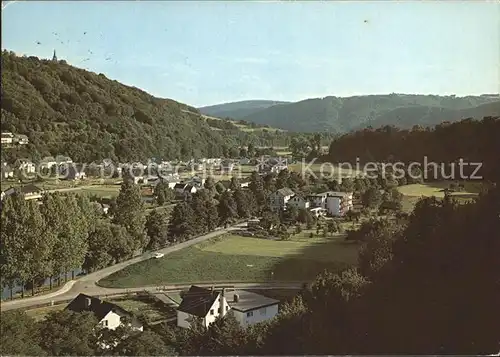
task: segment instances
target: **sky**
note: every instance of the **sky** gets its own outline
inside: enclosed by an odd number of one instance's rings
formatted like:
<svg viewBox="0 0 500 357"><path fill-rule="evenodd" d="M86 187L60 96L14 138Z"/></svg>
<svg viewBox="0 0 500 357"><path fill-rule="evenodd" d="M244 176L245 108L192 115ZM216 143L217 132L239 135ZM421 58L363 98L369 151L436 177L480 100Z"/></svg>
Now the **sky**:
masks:
<svg viewBox="0 0 500 357"><path fill-rule="evenodd" d="M399 93L474 95L500 92L500 2L475 0L467 1L362 1L356 2L326 1L291 2L261 1L14 1L2 6L2 48L22 54L51 59L54 48L58 57L74 65L142 89L158 97L170 98L194 106L202 106L241 100L262 99L292 101L329 96Z"/></svg>

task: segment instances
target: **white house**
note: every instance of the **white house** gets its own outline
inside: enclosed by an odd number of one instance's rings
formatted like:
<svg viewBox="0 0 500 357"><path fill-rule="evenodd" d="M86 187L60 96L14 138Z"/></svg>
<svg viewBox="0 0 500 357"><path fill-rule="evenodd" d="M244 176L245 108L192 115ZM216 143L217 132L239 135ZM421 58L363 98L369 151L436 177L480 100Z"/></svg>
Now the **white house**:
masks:
<svg viewBox="0 0 500 357"><path fill-rule="evenodd" d="M14 139L14 134L10 132L2 132L1 135L1 144L12 144Z"/></svg>
<svg viewBox="0 0 500 357"><path fill-rule="evenodd" d="M207 327L219 316L225 316L230 310L243 327L270 319L276 316L278 312L279 301L254 293L242 290L228 294L225 289L219 290L211 289L195 286L191 286L189 290L184 295L181 303L178 308L177 319L177 326L189 329L191 321L196 317L202 319L203 325Z"/></svg>
<svg viewBox="0 0 500 357"><path fill-rule="evenodd" d="M176 183L173 188L177 196L184 196L189 193L193 194L197 192L197 188L194 185L185 183Z"/></svg>
<svg viewBox="0 0 500 357"><path fill-rule="evenodd" d="M329 192L322 192L324 193L320 193L307 196L308 201L309 201L312 207L320 207L325 208L326 197L327 197Z"/></svg>
<svg viewBox="0 0 500 357"><path fill-rule="evenodd" d="M133 315L117 305L85 294L80 293L76 298L71 301L65 309L71 311L78 313L88 311L92 312L103 327L113 330L122 324L124 319L128 320L134 330L143 331L143 326Z"/></svg>
<svg viewBox="0 0 500 357"><path fill-rule="evenodd" d="M8 162L4 162L2 165L1 169L2 179L13 178L14 176L14 171L11 166L6 163Z"/></svg>
<svg viewBox="0 0 500 357"><path fill-rule="evenodd" d="M17 160L15 164L23 174L32 174L36 172L36 167L34 163L28 160L20 159L21 160Z"/></svg>
<svg viewBox="0 0 500 357"><path fill-rule="evenodd" d="M248 291L240 290L232 294L232 298L228 295L228 303L237 321L244 327L271 319L277 315L279 311L279 301L274 299L270 298Z"/></svg>
<svg viewBox="0 0 500 357"><path fill-rule="evenodd" d="M185 328L189 328L194 318L201 318L204 326L207 327L220 315L224 316L229 310L229 306L224 296L225 290L217 291L196 286L193 285L182 297L182 301L177 310L177 326Z"/></svg>
<svg viewBox="0 0 500 357"><path fill-rule="evenodd" d="M292 206L298 209L305 209L309 208L310 204L308 200L307 200L303 197L299 195L293 195L295 196L291 197L287 204L288 206Z"/></svg>
<svg viewBox="0 0 500 357"><path fill-rule="evenodd" d="M333 192L328 195L326 199L325 208L330 215L335 216L343 216L345 213L353 208L353 194L344 192Z"/></svg>
<svg viewBox="0 0 500 357"><path fill-rule="evenodd" d="M295 194L294 193L291 189L287 188L282 188L272 193L269 198L270 202L271 209L275 211L283 210L286 209L286 206L291 197Z"/></svg>

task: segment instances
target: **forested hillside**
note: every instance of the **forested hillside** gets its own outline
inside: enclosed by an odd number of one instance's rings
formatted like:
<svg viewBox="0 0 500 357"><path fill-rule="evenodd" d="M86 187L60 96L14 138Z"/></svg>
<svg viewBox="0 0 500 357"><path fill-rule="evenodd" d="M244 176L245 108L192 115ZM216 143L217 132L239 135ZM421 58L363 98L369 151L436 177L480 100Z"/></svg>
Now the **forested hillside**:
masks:
<svg viewBox="0 0 500 357"><path fill-rule="evenodd" d="M21 57L4 50L2 54L2 92L1 129L19 134L27 134L31 143L14 156L28 156L35 160L43 156L62 154L70 156L75 161L90 161L108 158L122 161L141 160L154 157L168 159L207 156L215 157L228 155L229 151L242 143L254 140L256 145L274 141L271 133L254 134L214 130L196 114L198 110L173 100L156 98L141 90L109 79L103 74L97 74L71 66L62 61L41 60L35 57Z"/></svg>
<svg viewBox="0 0 500 357"><path fill-rule="evenodd" d="M500 180L500 170L498 156L500 152L500 117L486 117L481 120L466 119L459 122L445 122L432 128L425 128L417 126L409 130L388 126L376 129L365 129L346 134L332 141L328 154L323 159L332 162L356 162L356 158L363 162L373 161L378 162L417 162L422 163L427 156L427 162L446 163L458 162L461 157L466 163L472 163L464 171L474 169L473 163L482 163L480 173L487 178L493 180Z"/></svg>
<svg viewBox="0 0 500 357"><path fill-rule="evenodd" d="M447 96L391 94L389 95L379 95L359 96L343 98L332 96L323 98L309 99L295 103L273 106L245 117L244 120L267 125L292 131L305 132L322 131L345 132L370 126L376 127L384 125L393 125L404 128L410 128L414 125L432 126L445 121L456 121L470 117L481 118L485 116L494 116L500 114L500 102L498 97L490 96L473 96L463 97Z"/></svg>
<svg viewBox="0 0 500 357"><path fill-rule="evenodd" d="M289 102L276 101L268 100L249 100L247 101L243 101L219 104L217 105L207 106L199 108L200 112L207 115L224 118L228 117L234 119L242 119L247 116L262 110L271 107L275 105L284 104L288 104Z"/></svg>

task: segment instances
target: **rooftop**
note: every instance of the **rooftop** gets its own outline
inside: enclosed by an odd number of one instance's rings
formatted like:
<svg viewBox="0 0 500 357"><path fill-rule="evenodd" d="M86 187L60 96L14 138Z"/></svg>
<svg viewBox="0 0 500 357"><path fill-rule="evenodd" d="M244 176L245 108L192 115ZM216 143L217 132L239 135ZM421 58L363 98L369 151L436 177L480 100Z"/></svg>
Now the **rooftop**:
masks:
<svg viewBox="0 0 500 357"><path fill-rule="evenodd" d="M278 304L279 300L274 299L255 293L244 290L235 290L237 291L228 292L225 296L230 307L238 311L244 312L268 306ZM238 302L234 302L234 295L238 295Z"/></svg>
<svg viewBox="0 0 500 357"><path fill-rule="evenodd" d="M102 320L108 313L112 311L120 314L131 315L131 314L119 306L112 303L101 300L95 297L80 293L75 299L73 299L65 309L75 312L82 312L89 311L93 313L96 317L98 321Z"/></svg>

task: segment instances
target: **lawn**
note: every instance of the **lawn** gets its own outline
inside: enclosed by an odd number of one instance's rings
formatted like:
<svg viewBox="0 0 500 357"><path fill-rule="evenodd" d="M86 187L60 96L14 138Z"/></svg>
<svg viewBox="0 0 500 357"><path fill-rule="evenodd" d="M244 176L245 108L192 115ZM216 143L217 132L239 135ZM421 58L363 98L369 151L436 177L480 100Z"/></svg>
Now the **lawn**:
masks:
<svg viewBox="0 0 500 357"><path fill-rule="evenodd" d="M303 172L309 174L312 172L320 178L328 178L340 180L343 177L353 177L362 173L358 172L354 167L351 169L347 167L339 167L334 165L330 163L317 163L311 164L305 163L304 165L300 163L289 165L289 170L300 173Z"/></svg>
<svg viewBox="0 0 500 357"><path fill-rule="evenodd" d="M306 238L306 232L287 241L275 241L249 237L243 237L231 235L217 238L170 254L161 259L153 259L132 265L100 281L99 285L107 287L131 287L153 285L165 285L177 283L196 283L218 281L309 281L326 268L335 271L357 262L357 246L344 242L343 238Z"/></svg>
<svg viewBox="0 0 500 357"><path fill-rule="evenodd" d="M43 307L37 308L35 309L25 310L25 313L29 316L35 319L35 321L39 321L44 319L46 315L50 313L50 312L63 310L67 305L68 304L58 304L58 305Z"/></svg>
<svg viewBox="0 0 500 357"><path fill-rule="evenodd" d="M428 197L434 196L440 198L444 198L444 189L449 187L451 182L445 181L439 182L431 182L423 184L414 184L406 185L398 187L399 190L403 195L411 197L419 197L423 196ZM463 191L450 193L454 196L473 196L477 195L480 191L481 187L481 183L465 182L465 190Z"/></svg>
<svg viewBox="0 0 500 357"><path fill-rule="evenodd" d="M106 197L110 198L114 197L118 195L120 189L120 185L93 185L95 186L90 186L82 188L80 192L90 195L95 195L99 197Z"/></svg>

